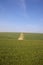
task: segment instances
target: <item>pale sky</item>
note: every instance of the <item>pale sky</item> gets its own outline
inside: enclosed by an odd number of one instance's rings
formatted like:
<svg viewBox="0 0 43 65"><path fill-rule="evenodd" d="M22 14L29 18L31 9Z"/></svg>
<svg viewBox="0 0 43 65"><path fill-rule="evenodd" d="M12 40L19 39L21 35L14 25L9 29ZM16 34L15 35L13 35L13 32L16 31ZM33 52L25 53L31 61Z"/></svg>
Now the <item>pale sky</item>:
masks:
<svg viewBox="0 0 43 65"><path fill-rule="evenodd" d="M0 32L32 32L43 33L43 0L0 0Z"/></svg>

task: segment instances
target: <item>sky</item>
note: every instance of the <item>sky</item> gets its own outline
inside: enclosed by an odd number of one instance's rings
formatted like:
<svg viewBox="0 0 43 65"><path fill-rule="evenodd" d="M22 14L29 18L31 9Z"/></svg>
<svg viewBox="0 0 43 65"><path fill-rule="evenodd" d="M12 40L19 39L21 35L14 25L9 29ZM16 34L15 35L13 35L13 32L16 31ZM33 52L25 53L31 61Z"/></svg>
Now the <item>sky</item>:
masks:
<svg viewBox="0 0 43 65"><path fill-rule="evenodd" d="M32 32L35 33L33 32L38 33L43 33L43 0L0 0L0 32Z"/></svg>

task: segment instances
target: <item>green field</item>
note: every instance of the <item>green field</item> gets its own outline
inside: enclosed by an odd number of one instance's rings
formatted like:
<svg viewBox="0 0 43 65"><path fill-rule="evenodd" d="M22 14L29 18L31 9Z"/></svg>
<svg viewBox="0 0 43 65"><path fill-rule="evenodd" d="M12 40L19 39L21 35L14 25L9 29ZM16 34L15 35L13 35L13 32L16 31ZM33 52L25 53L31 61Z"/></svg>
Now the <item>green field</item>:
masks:
<svg viewBox="0 0 43 65"><path fill-rule="evenodd" d="M43 34L29 33L24 33L24 40L23 41L19 41L17 40L19 36L19 33L0 33L0 65L43 65Z"/></svg>

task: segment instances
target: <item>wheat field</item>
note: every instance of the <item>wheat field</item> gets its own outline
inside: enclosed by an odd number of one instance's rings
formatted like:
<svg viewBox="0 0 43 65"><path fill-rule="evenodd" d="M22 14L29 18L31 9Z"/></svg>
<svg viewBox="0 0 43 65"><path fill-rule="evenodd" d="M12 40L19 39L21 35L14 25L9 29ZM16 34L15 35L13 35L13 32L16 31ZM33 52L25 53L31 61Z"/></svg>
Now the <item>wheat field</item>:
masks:
<svg viewBox="0 0 43 65"><path fill-rule="evenodd" d="M43 65L43 34L40 34L36 33L38 34L34 33L24 33L24 40L20 41L19 42L18 38L20 34L21 33L16 33L8 32L10 33L6 32L7 33L3 32L3 34L1 31L0 36L0 65Z"/></svg>

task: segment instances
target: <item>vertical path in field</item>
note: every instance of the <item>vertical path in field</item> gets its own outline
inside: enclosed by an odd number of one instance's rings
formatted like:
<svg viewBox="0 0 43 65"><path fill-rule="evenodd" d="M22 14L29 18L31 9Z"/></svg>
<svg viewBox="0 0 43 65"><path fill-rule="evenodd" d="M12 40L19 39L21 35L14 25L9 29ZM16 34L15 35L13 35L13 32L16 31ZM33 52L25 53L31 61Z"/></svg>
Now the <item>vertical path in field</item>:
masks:
<svg viewBox="0 0 43 65"><path fill-rule="evenodd" d="M24 36L23 33L20 33L20 35L18 39L19 40L24 40Z"/></svg>

